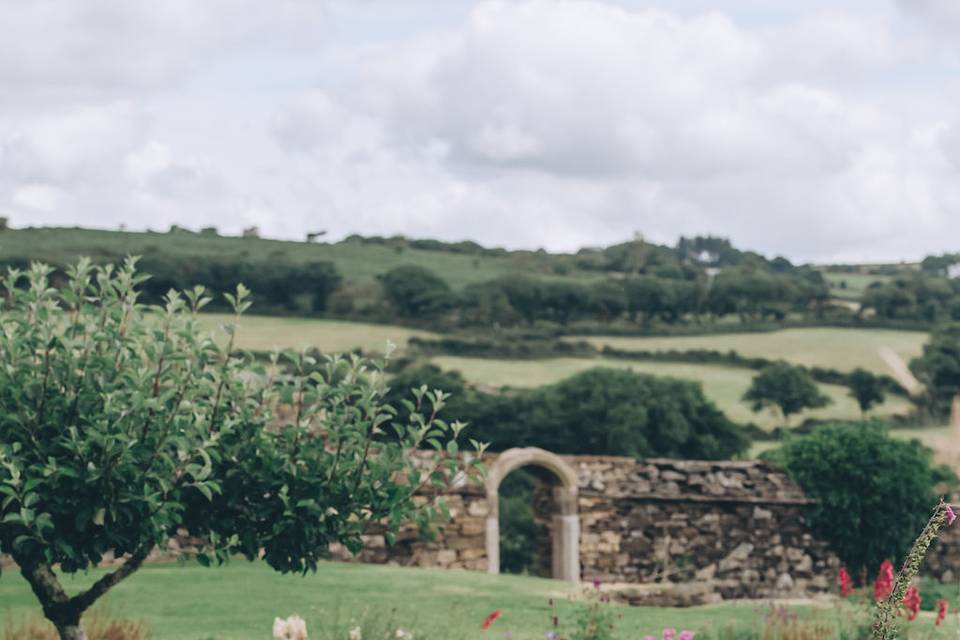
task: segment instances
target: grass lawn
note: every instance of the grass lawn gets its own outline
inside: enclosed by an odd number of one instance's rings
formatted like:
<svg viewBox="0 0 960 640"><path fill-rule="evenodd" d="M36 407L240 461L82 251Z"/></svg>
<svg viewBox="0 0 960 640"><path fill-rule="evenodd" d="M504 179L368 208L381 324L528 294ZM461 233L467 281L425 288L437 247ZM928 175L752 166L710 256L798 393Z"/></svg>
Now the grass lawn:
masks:
<svg viewBox="0 0 960 640"><path fill-rule="evenodd" d="M874 275L862 273L823 272L824 277L830 287L831 296L846 300L860 300L869 286L876 282L888 282L892 277L884 275Z"/></svg>
<svg viewBox="0 0 960 640"><path fill-rule="evenodd" d="M237 340L239 348L257 351L269 351L276 347L299 349L306 347L315 347L326 353L347 352L358 346L365 351L382 353L388 340L402 349L411 336L432 337L432 333L395 326L332 320L246 315L242 318ZM218 330L222 324L233 321L233 315L212 313L200 315L204 326L210 330Z"/></svg>
<svg viewBox="0 0 960 640"><path fill-rule="evenodd" d="M782 425L779 417L771 412L754 413L740 400L756 372L740 368L680 363L634 362L616 359L587 359L565 358L537 360L503 360L445 356L432 358L435 363L445 369L460 371L468 381L490 385L530 388L555 382L584 370L599 366L630 369L634 371L694 380L702 383L706 394L733 420L742 423L753 422L766 429ZM798 424L807 417L847 419L860 418L860 410L844 386L820 384L820 388L834 400L828 407L790 417L793 423ZM885 404L874 411L880 416L907 412L910 407L908 400L898 397L889 397Z"/></svg>
<svg viewBox="0 0 960 640"><path fill-rule="evenodd" d="M709 349L721 351L735 350L745 356L784 360L807 366L818 366L846 371L861 367L877 373L890 373L879 354L879 348L889 347L906 360L919 355L928 337L928 333L911 331L834 328L801 328L770 332L667 337L624 337L602 336L572 337L568 339L584 339L600 347L607 345L619 349L642 350L678 350Z"/></svg>
<svg viewBox="0 0 960 640"><path fill-rule="evenodd" d="M575 600L581 588L550 580L513 576L492 576L481 573L334 563L324 563L317 574L304 577L276 573L263 564L237 561L217 570L175 563L149 565L109 593L103 603L104 610L114 615L147 621L156 640L260 640L268 638L273 617L298 614L305 618L311 639L344 640L351 621L414 631L416 640L474 640L511 637L517 640L541 640L550 628L551 610L547 601L554 598L562 621L568 623L585 605ZM648 633L658 637L665 626L701 630L762 619L766 604L726 604L683 609L645 608L612 605L617 617L617 640L634 640ZM12 570L0 578L0 621L22 619L37 612L38 607L25 582ZM498 608L504 613L487 634L478 628L485 615ZM72 590L88 584L99 572L66 581ZM837 616L835 609L819 609L815 615ZM813 615L813 608L798 607L800 615ZM950 619L946 632L955 633L956 623ZM922 626L933 628L928 619Z"/></svg>

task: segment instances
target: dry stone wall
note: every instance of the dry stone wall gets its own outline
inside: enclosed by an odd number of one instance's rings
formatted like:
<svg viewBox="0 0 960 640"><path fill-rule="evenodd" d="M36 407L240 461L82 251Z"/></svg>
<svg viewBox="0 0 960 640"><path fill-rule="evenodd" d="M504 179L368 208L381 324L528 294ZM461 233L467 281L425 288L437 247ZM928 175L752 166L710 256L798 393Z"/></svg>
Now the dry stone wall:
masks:
<svg viewBox="0 0 960 640"><path fill-rule="evenodd" d="M790 596L829 591L837 562L824 543L815 539L805 526L804 511L810 503L799 488L778 471L761 462L715 462L579 457L572 459L580 480L579 507L581 524L580 553L583 579L632 583L706 583L723 598Z"/></svg>
<svg viewBox="0 0 960 640"><path fill-rule="evenodd" d="M684 461L660 459L642 460L604 456L559 456L575 473L579 530L578 555L581 580L611 583L707 585L699 602L722 598L793 596L829 591L838 563L834 555L806 527L804 514L811 501L782 473L759 461L729 462ZM405 530L394 547L386 546L380 531L367 536L370 547L357 559L364 561L485 570L488 566L487 515L495 516L483 487L464 487L446 496L453 518L432 542L423 541L414 529ZM535 498L538 521L549 530L552 515L547 505L552 487L542 487ZM490 456L488 467L496 466L496 456ZM337 550L338 558L348 557L344 550Z"/></svg>

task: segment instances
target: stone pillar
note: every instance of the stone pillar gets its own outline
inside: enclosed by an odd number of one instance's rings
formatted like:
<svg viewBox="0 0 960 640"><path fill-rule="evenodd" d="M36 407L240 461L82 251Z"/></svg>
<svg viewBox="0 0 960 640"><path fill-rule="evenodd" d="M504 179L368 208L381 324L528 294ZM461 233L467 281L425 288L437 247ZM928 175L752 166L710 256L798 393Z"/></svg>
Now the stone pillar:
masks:
<svg viewBox="0 0 960 640"><path fill-rule="evenodd" d="M495 574L500 574L500 550L499 517L496 509L490 509L490 514L486 519L486 538L485 542L487 559L487 567L488 573Z"/></svg>
<svg viewBox="0 0 960 640"><path fill-rule="evenodd" d="M555 579L576 583L580 582L579 544L580 520L577 514L554 516L553 521L554 540L552 552L553 557L552 574Z"/></svg>

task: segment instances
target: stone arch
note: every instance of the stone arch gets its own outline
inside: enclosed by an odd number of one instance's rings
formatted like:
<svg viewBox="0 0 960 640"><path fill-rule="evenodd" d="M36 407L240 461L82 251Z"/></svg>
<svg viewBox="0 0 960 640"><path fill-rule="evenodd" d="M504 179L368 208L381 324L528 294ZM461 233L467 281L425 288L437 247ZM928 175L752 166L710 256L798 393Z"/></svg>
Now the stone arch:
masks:
<svg viewBox="0 0 960 640"><path fill-rule="evenodd" d="M578 477L576 471L558 455L536 447L510 449L500 454L490 466L485 482L488 510L486 525L486 548L489 572L497 574L500 570L499 487L504 478L511 472L523 466L535 466L546 469L554 475L560 484L552 489L557 512L553 517L552 538L552 574L554 578L575 582L580 581L578 490Z"/></svg>

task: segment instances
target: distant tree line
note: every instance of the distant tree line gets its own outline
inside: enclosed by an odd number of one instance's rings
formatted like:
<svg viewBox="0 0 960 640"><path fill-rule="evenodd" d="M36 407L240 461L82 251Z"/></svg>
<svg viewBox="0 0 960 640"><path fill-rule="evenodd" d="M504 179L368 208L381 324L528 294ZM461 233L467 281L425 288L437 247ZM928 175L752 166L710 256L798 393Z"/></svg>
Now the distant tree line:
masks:
<svg viewBox="0 0 960 640"><path fill-rule="evenodd" d="M885 320L919 320L929 323L934 323L947 320L960 321L960 279L946 277L946 266L942 272L930 266L930 269L897 276L886 282L876 282L867 289L861 301L861 314L872 313Z"/></svg>
<svg viewBox="0 0 960 640"><path fill-rule="evenodd" d="M711 278L703 274L684 279L639 275L591 281L535 278L530 276L507 276L468 286L456 292L437 274L422 266L399 266L380 277L384 300L400 317L422 320L445 320L460 326L519 326L549 323L565 326L575 322L590 321L605 323L622 320L648 327L656 323L674 324L683 321L714 321L734 314L743 322L785 319L790 312L821 315L829 298L828 289L819 272L811 271L781 273L757 270L753 267L732 267Z"/></svg>
<svg viewBox="0 0 960 640"><path fill-rule="evenodd" d="M304 263L285 262L281 259L251 260L246 257L219 256L196 260L168 254L150 253L140 258L137 268L150 276L138 286L143 303L160 303L171 289L188 290L198 285L204 286L213 297L208 310L227 310L227 302L223 295L235 290L238 283L242 283L252 291L257 303L257 310L262 313L293 313L307 315L326 312L330 295L341 286L343 279L333 263L328 261ZM0 260L0 272L5 272L7 267L26 269L31 261L21 258ZM55 286L67 282L63 266L57 266L50 280Z"/></svg>

